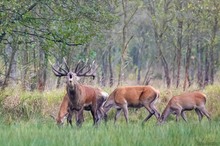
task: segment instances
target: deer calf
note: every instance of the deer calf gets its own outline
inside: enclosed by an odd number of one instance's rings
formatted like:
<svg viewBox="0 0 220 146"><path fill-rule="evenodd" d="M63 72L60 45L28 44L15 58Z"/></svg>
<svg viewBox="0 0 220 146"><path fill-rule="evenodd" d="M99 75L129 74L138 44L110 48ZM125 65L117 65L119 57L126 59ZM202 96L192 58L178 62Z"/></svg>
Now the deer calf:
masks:
<svg viewBox="0 0 220 146"><path fill-rule="evenodd" d="M180 120L179 119L180 114L184 120L185 121L187 121L184 111L192 110L194 109L198 116L200 122L202 119L203 115L205 115L211 121L210 116L205 107L206 101L206 95L199 91L193 91L195 92L184 93L180 95L172 97L165 108L160 118L160 123L163 123L171 113L176 115L176 121Z"/></svg>
<svg viewBox="0 0 220 146"><path fill-rule="evenodd" d="M157 119L161 116L160 115L154 105L156 101L159 97L159 91L155 89L151 86L123 86L115 89L110 95L104 104L103 107L104 116L107 117L107 115L106 113L111 109L109 108L115 107L116 109L115 120L113 121L117 122L116 121L122 110L123 110L126 122L128 122L128 107L139 108L144 107L149 111L149 115L144 119L143 123L147 121L152 115L155 115Z"/></svg>

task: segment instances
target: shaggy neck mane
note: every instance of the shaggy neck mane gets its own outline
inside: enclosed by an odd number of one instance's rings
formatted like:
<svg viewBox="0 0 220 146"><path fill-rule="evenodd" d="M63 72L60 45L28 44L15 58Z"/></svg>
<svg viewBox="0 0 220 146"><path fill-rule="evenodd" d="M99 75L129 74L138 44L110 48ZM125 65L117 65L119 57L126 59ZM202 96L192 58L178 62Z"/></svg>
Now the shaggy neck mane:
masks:
<svg viewBox="0 0 220 146"><path fill-rule="evenodd" d="M71 90L67 85L67 92L72 105L72 106L76 108L76 110L79 110L81 107L80 102L80 98L79 98L81 93L80 89L80 85L79 84L75 84L73 88Z"/></svg>

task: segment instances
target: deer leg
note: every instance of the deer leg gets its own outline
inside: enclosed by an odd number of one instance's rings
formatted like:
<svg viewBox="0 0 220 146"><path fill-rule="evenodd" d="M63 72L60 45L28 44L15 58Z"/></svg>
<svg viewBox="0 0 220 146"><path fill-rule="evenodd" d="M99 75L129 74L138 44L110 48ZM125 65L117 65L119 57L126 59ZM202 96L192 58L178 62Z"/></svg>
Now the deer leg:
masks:
<svg viewBox="0 0 220 146"><path fill-rule="evenodd" d="M76 125L80 127L82 126L82 122L84 121L83 113L83 109L83 108L79 110L81 111L76 112Z"/></svg>
<svg viewBox="0 0 220 146"><path fill-rule="evenodd" d="M101 118L104 119L105 123L106 123L108 118L107 113L108 112L110 108L109 109L102 107L100 108L101 114Z"/></svg>
<svg viewBox="0 0 220 146"><path fill-rule="evenodd" d="M115 124L122 110L121 107L120 109L116 109L116 112L114 120L114 124Z"/></svg>
<svg viewBox="0 0 220 146"><path fill-rule="evenodd" d="M179 117L181 113L181 110L177 109L175 113L176 113L176 122L180 121L179 120Z"/></svg>
<svg viewBox="0 0 220 146"><path fill-rule="evenodd" d="M149 113L149 115L143 120L142 125L144 123L152 117L153 114L154 116L155 112L148 104L144 104L145 109L146 108ZM158 118L159 118L159 117L158 116Z"/></svg>
<svg viewBox="0 0 220 146"><path fill-rule="evenodd" d="M67 117L67 124L70 124L72 128L72 122L73 110L72 112L69 108L68 114L69 113Z"/></svg>
<svg viewBox="0 0 220 146"><path fill-rule="evenodd" d="M201 107L203 108L199 108L200 112L205 115L208 119L210 122L211 119L209 114L205 107Z"/></svg>
<svg viewBox="0 0 220 146"><path fill-rule="evenodd" d="M154 114L157 119L158 121L160 117L160 114L152 102L150 105L150 107L154 112Z"/></svg>
<svg viewBox="0 0 220 146"><path fill-rule="evenodd" d="M126 103L121 106L122 110L123 108L124 116L127 124L128 122L128 110L127 103Z"/></svg>
<svg viewBox="0 0 220 146"><path fill-rule="evenodd" d="M98 122L100 122L102 118L102 114L103 116L101 109L99 109L98 108L97 113Z"/></svg>
<svg viewBox="0 0 220 146"><path fill-rule="evenodd" d="M195 111L197 113L200 123L203 117L203 115L200 110L196 108Z"/></svg>
<svg viewBox="0 0 220 146"><path fill-rule="evenodd" d="M187 121L187 117L186 119L185 111L182 111L181 114L181 116L186 123Z"/></svg>
<svg viewBox="0 0 220 146"><path fill-rule="evenodd" d="M97 111L96 106L93 106L91 110L91 113L93 117L93 125L96 125L98 121L97 115Z"/></svg>
<svg viewBox="0 0 220 146"><path fill-rule="evenodd" d="M103 115L102 113L102 115L104 119L105 122L107 122L108 115L107 114L112 107L115 106L115 103L111 101L108 101L101 107Z"/></svg>

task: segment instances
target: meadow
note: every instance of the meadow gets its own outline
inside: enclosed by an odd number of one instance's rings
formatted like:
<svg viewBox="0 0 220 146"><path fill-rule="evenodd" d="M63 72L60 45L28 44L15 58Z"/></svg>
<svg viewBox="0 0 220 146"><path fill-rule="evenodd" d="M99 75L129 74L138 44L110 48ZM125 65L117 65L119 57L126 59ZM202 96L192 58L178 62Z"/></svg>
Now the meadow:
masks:
<svg viewBox="0 0 220 146"><path fill-rule="evenodd" d="M213 121L211 123L205 122L200 123L191 121L189 124L181 122L179 123L171 122L164 124L166 125L159 126L152 122L150 122L143 126L140 124L134 123L130 123L127 125L124 123L117 124L115 125L111 122L106 125L102 124L98 127L94 127L89 124L88 121L84 123L83 127L79 128L75 127L69 128L71 127L64 126L60 128L48 121L48 122L43 123L40 121L30 121L28 122L21 122L8 125L1 124L0 127L1 128L0 135L0 144L3 146L11 145L9 146L36 146L49 145L53 146L70 145L79 145L83 146L92 145L90 146L116 145L120 146L124 145L128 146L139 145L161 145L165 146L172 145L188 145L186 146L195 145L219 145L220 141L219 137L220 135L220 126L219 122Z"/></svg>
<svg viewBox="0 0 220 146"><path fill-rule="evenodd" d="M40 146L44 145L51 146L69 145L92 146L115 145L120 146L124 145L128 146L137 145L160 145L164 146L169 145L182 145L193 146L197 145L201 146L212 145L220 145L220 109L219 104L220 96L220 86L215 85L211 86L208 86L202 91L207 94L207 108L211 115L212 120L210 123L205 116L200 124L198 118L194 111L186 113L188 121L186 124L182 119L177 123L174 116L170 116L165 124L161 125L156 124L156 118L153 117L143 125L141 123L148 113L143 108L138 110L132 109L129 110L129 123L126 124L122 113L115 125L113 122L113 116L115 111L111 110L109 114L109 120L106 124L103 122L98 126L94 128L91 116L88 112L85 112L85 121L81 128L75 126L71 127L67 125L63 125L62 127L58 127L53 119L48 115L52 114L56 115L57 114L62 97L66 92L62 89L53 91L49 91L41 93L37 92L25 92L17 91L14 89L7 89L3 92L0 93L0 99L1 103L0 110L0 146ZM182 92L181 90L173 89L162 89L160 99L156 105L161 113L171 96ZM105 89L110 91L112 89Z"/></svg>

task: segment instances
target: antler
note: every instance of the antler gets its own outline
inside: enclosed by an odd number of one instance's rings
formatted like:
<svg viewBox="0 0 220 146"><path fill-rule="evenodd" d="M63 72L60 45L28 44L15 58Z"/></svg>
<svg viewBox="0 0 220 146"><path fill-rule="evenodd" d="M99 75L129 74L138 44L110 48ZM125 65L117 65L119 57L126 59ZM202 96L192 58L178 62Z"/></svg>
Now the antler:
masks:
<svg viewBox="0 0 220 146"><path fill-rule="evenodd" d="M82 61L79 61L76 67L75 72L77 75L78 76L83 76L88 77L92 76L94 80L95 76L95 72L98 66L94 63L96 62L94 60L91 65L88 65L88 61L85 62L87 63L83 63ZM82 66L79 70L79 66L81 64Z"/></svg>
<svg viewBox="0 0 220 146"><path fill-rule="evenodd" d="M85 68L85 63L81 60L79 60L77 64L75 69L75 73L77 73L81 71Z"/></svg>
<svg viewBox="0 0 220 146"><path fill-rule="evenodd" d="M51 65L53 73L56 75L54 76L62 77L63 76L67 76L67 75L69 71L69 67L68 67L65 59L64 58L64 63L67 70L63 69L62 66L63 65L57 65L59 66L58 69L53 65L52 65L51 61L49 61Z"/></svg>

